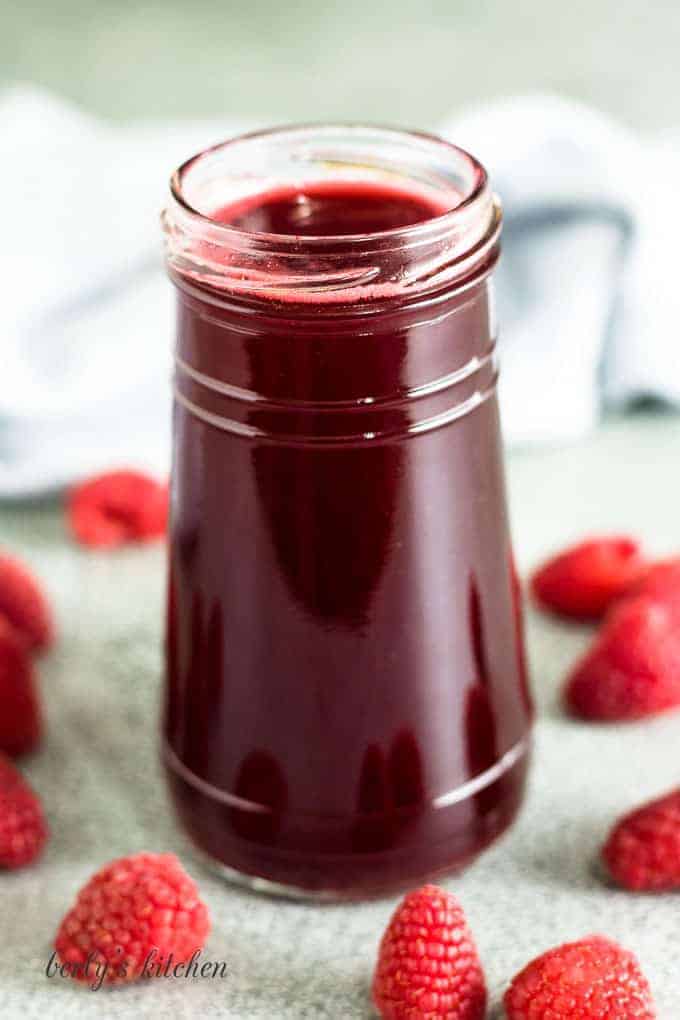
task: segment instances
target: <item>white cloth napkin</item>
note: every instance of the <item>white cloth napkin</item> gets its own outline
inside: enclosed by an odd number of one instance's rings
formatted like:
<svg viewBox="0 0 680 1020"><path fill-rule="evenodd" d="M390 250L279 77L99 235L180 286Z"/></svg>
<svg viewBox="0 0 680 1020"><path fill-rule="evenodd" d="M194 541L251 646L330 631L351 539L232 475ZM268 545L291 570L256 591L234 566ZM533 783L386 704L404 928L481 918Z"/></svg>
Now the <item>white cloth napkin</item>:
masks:
<svg viewBox="0 0 680 1020"><path fill-rule="evenodd" d="M159 216L170 170L193 152L245 127L236 120L124 126L103 123L32 87L16 87L0 95L0 150L4 193L0 277L6 283L0 305L0 497L28 496L55 489L95 470L127 464L165 472L169 458L169 385L172 320L171 292L161 264ZM642 142L596 113L554 97L521 98L475 111L442 127L441 131L478 154L487 165L506 208L505 255L498 277L502 364L501 395L506 436L511 442L568 439L585 433L596 421L603 397L617 404L647 394L680 403L680 359L674 330L680 319L680 289L674 280L674 248L680 227L673 189L680 167L680 152L671 141Z"/></svg>
<svg viewBox="0 0 680 1020"><path fill-rule="evenodd" d="M639 398L654 398L680 405L680 354L677 335L680 322L680 289L676 281L677 238L680 234L680 207L676 187L680 174L680 137L641 139L603 115L584 106L552 96L520 97L478 109L444 127L442 131L479 156L488 168L505 207L504 255L498 274L501 333L501 401L506 436L511 442L558 441L583 436L596 422L603 404L621 406Z"/></svg>

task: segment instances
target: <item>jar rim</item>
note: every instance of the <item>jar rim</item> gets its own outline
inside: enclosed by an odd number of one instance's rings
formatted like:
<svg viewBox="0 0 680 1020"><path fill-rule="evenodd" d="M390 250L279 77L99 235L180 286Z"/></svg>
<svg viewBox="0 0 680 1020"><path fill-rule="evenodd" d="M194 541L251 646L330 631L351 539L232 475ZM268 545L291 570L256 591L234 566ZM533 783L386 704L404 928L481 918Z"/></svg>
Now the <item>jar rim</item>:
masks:
<svg viewBox="0 0 680 1020"><path fill-rule="evenodd" d="M329 243L355 244L361 242L417 239L452 227L489 189L488 175L484 165L465 149L433 133L418 130L356 122L307 122L285 124L238 134L207 147L185 160L171 175L169 183L172 197L185 215L198 224L203 224L230 241L240 238L285 248L291 244L300 244L298 235L249 230L223 222L196 207L184 194L184 179L201 162L239 144L279 138L295 133L334 131L371 132L398 140L420 143L439 150L466 163L472 175L472 183L466 194L451 208L408 226L354 234L332 235L304 235L304 246L323 246Z"/></svg>
<svg viewBox="0 0 680 1020"><path fill-rule="evenodd" d="M324 123L280 126L237 136L207 148L185 161L170 178L170 198L162 217L168 267L174 279L238 296L312 302L375 301L388 297L414 295L459 281L476 271L483 272L498 245L502 216L498 201L491 190L485 168L473 155L456 145L429 133L355 123ZM248 230L217 218L216 212L290 185L293 190L325 181L372 183L424 199L433 211L430 217L408 225L358 234L312 235Z"/></svg>

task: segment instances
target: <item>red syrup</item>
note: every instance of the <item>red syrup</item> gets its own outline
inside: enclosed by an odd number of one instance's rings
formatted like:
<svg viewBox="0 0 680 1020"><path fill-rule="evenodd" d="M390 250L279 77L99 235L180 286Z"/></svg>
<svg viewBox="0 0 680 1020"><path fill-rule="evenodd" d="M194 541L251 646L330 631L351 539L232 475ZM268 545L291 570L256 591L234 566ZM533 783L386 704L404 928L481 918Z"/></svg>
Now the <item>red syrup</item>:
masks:
<svg viewBox="0 0 680 1020"><path fill-rule="evenodd" d="M262 195L251 196L212 214L215 220L249 232L281 234L302 237L318 236L330 238L381 232L410 226L427 220L447 209L450 205L407 190L361 181L317 181L301 187L280 187Z"/></svg>
<svg viewBox="0 0 680 1020"><path fill-rule="evenodd" d="M519 809L525 783L531 710L525 672L519 596L508 534L492 348L488 266L476 270L464 289L457 284L413 300L387 290L360 302L336 290L301 300L295 292L237 294L171 272L179 290L175 427L164 735L169 786L182 824L196 845L213 861L248 876L319 895L359 896L400 887L467 864L508 827ZM430 197L381 184L332 181L266 192L221 209L211 218L244 231L336 239L415 225L444 211Z"/></svg>

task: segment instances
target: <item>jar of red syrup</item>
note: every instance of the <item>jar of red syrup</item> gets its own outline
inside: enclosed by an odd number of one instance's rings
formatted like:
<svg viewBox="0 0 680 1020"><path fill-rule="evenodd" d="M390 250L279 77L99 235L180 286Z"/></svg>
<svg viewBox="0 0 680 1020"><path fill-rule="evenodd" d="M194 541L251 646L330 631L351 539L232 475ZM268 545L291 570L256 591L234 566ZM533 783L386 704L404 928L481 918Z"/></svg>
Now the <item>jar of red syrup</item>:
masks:
<svg viewBox="0 0 680 1020"><path fill-rule="evenodd" d="M490 278L498 257L501 215L483 168L471 155L433 136L358 126L304 126L247 135L198 154L176 171L164 220L168 265L178 300L164 753L171 792L181 823L202 854L229 876L261 889L322 897L360 896L397 888L465 865L509 826L521 804L528 759L531 709L524 663L521 612L508 529L496 394L495 321Z"/></svg>

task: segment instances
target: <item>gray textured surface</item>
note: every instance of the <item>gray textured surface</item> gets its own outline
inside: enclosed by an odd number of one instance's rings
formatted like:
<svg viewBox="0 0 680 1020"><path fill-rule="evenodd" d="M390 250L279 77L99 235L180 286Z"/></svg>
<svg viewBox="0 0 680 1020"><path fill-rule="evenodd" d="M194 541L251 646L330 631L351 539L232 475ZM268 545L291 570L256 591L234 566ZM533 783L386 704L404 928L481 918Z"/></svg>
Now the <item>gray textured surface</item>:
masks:
<svg viewBox="0 0 680 1020"><path fill-rule="evenodd" d="M44 861L32 870L0 876L0 1016L5 1020L64 1020L222 1017L243 1020L359 1020L370 1016L367 991L376 945L394 901L382 900L363 905L314 907L258 898L221 884L190 858L165 806L156 766L156 729L163 560L161 548L97 556L74 548L64 536L59 512L49 506L0 510L0 542L26 556L47 581L58 612L61 636L55 651L40 667L50 729L44 750L27 764L27 771L46 801L54 836ZM540 713L530 797L515 831L462 876L446 883L463 901L479 943L495 1002L511 975L533 955L559 941L599 930L618 938L637 951L652 981L663 1018L680 1016L680 975L677 964L680 918L676 896L636 897L603 886L592 869L596 850L611 820L625 807L678 782L678 715L624 728L596 728L567 721L560 713L555 694L567 665L587 640L587 633L530 615L530 655ZM215 921L207 955L228 962L230 975L226 981L168 981L97 994L44 975L53 932L79 886L104 860L142 848L178 851L200 883ZM525 570L550 547L590 529L620 527L642 532L659 551L680 546L675 478L680 455L680 418L636 418L610 424L587 443L563 449L513 453L508 468L518 557Z"/></svg>

